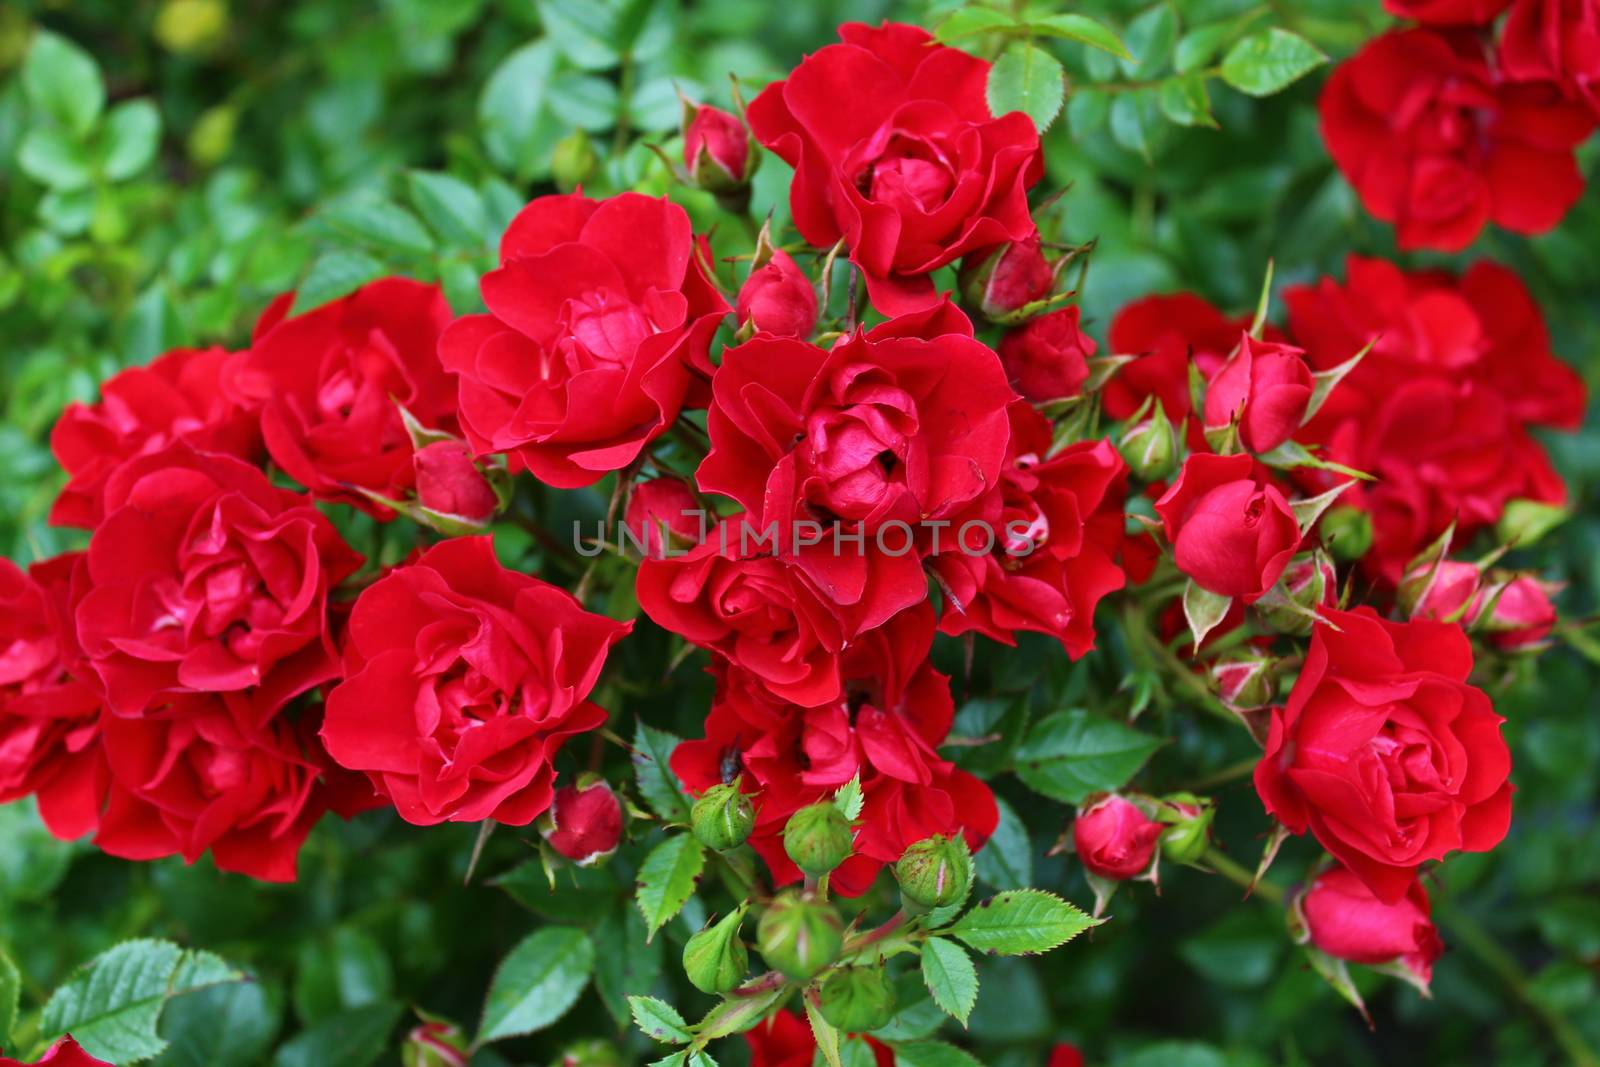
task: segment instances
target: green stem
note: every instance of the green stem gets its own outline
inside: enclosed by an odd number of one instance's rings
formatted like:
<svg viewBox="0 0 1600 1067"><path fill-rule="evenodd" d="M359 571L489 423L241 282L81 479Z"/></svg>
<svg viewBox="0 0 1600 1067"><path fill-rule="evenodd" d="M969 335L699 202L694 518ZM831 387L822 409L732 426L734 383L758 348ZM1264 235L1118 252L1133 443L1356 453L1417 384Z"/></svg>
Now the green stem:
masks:
<svg viewBox="0 0 1600 1067"><path fill-rule="evenodd" d="M1260 756L1252 756L1201 778L1183 787L1181 791L1202 793L1250 776L1260 761Z"/></svg>
<svg viewBox="0 0 1600 1067"><path fill-rule="evenodd" d="M1204 862L1230 881L1275 905L1282 907L1285 903L1285 892L1283 888L1264 879L1257 881L1252 872L1233 860L1218 849L1214 847L1207 850L1203 858Z"/></svg>

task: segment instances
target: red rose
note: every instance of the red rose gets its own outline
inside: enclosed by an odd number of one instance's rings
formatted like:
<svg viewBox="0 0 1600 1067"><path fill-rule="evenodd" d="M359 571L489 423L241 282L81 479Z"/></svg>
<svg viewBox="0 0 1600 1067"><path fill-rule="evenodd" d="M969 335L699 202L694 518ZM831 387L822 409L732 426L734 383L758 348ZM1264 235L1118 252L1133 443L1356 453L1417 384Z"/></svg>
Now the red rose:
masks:
<svg viewBox="0 0 1600 1067"><path fill-rule="evenodd" d="M1552 587L1530 576L1520 574L1496 589L1479 594L1480 608L1474 612L1476 625L1483 630L1490 644L1505 651L1519 651L1544 645L1558 618L1551 596Z"/></svg>
<svg viewBox="0 0 1600 1067"><path fill-rule="evenodd" d="M1256 341L1244 332L1233 355L1211 376L1205 395L1205 429L1224 428L1238 419L1240 442L1252 453L1265 453L1289 440L1300 428L1312 396L1313 381L1302 350L1286 344Z"/></svg>
<svg viewBox="0 0 1600 1067"><path fill-rule="evenodd" d="M37 563L25 573L8 560L0 559L0 804L36 794L41 817L54 835L72 840L95 828L105 796L106 770L100 736L101 699L91 671L86 673L70 622L70 586L74 570L82 569L82 553L74 553Z"/></svg>
<svg viewBox="0 0 1600 1067"><path fill-rule="evenodd" d="M475 462L470 448L461 440L441 440L425 446L412 455L417 503L423 507L443 515L459 517L472 523L487 523L500 507L499 497Z"/></svg>
<svg viewBox="0 0 1600 1067"><path fill-rule="evenodd" d="M702 544L686 554L644 561L637 574L636 593L641 609L659 625L698 646L712 649L751 673L777 697L806 707L837 700L840 690L838 656L846 641L846 630L835 605L826 600L800 570L772 557L744 551L739 539L749 531L741 516L713 529Z"/></svg>
<svg viewBox="0 0 1600 1067"><path fill-rule="evenodd" d="M1096 350L1096 344L1079 326L1080 309L1075 305L1048 313L1006 333L999 345L998 352L1009 381L1019 394L1036 404L1078 396L1089 374L1087 360Z"/></svg>
<svg viewBox="0 0 1600 1067"><path fill-rule="evenodd" d="M1075 851L1087 870L1100 878L1117 881L1135 878L1148 870L1155 858L1155 852L1164 827L1151 819L1136 805L1113 793L1091 803L1077 815L1072 826Z"/></svg>
<svg viewBox="0 0 1600 1067"><path fill-rule="evenodd" d="M818 298L811 281L786 252L776 249L768 262L753 270L736 297L736 318L741 325L749 324L757 331L783 337L808 338L816 326L818 314Z"/></svg>
<svg viewBox="0 0 1600 1067"><path fill-rule="evenodd" d="M840 27L841 42L808 55L786 80L772 83L751 103L747 117L757 139L796 169L789 197L796 226L808 243L826 249L844 237L853 263L861 270L873 306L888 316L924 309L937 301L929 273L974 250L1028 237L1034 229L1025 193L1043 175L1038 134L1032 121L1020 111L993 118L984 97L990 64L964 52L939 45L921 28L889 22L875 28L854 22Z"/></svg>
<svg viewBox="0 0 1600 1067"><path fill-rule="evenodd" d="M1506 7L1511 0L1384 0L1385 9L1398 17L1411 19L1424 24L1458 26L1488 26Z"/></svg>
<svg viewBox="0 0 1600 1067"><path fill-rule="evenodd" d="M1055 1044L1052 1049L1046 1067L1084 1067L1084 1059L1082 1054L1075 1046L1068 1044Z"/></svg>
<svg viewBox="0 0 1600 1067"><path fill-rule="evenodd" d="M1410 604L1408 615L1414 619L1468 623L1476 612L1468 607L1478 593L1483 574L1479 566L1467 562L1444 560L1435 565L1430 561L1417 567L1414 573L1406 575L1398 589L1402 607Z"/></svg>
<svg viewBox="0 0 1600 1067"><path fill-rule="evenodd" d="M714 192L732 189L747 183L754 168L751 164L751 138L744 125L736 116L718 108L703 104L692 109L692 116L684 128L684 162L695 184L701 188Z"/></svg>
<svg viewBox="0 0 1600 1067"><path fill-rule="evenodd" d="M1254 462L1248 455L1218 456L1197 453L1187 459L1179 478L1155 504L1179 569L1208 592L1253 602L1274 585L1300 544L1298 520L1281 492L1274 485L1258 483L1253 474Z"/></svg>
<svg viewBox="0 0 1600 1067"><path fill-rule="evenodd" d="M223 380L228 395L243 406L259 410L263 437L274 462L317 498L352 504L382 519L392 518L394 512L371 498L404 499L415 482L412 441L398 407L404 406L423 427L451 431L455 428L453 387L437 356L438 337L452 315L439 287L391 277L367 285L350 295L301 315L287 317L294 298L290 293L274 301L257 323L250 350L232 364Z"/></svg>
<svg viewBox="0 0 1600 1067"><path fill-rule="evenodd" d="M1466 683L1472 667L1471 645L1459 626L1429 622L1393 623L1365 607L1354 612L1324 611L1328 623L1315 626L1307 659L1284 708L1274 708L1265 752L1255 771L1255 785L1267 810L1294 834L1309 831L1384 902L1400 901L1412 884L1419 865L1459 849L1485 852L1504 838L1511 814L1510 757L1497 716L1483 692Z"/></svg>
<svg viewBox="0 0 1600 1067"><path fill-rule="evenodd" d="M110 1064L94 1058L84 1051L69 1035L55 1042L40 1060L31 1065L25 1064L18 1060L0 1056L0 1067L71 1067L114 1067Z"/></svg>
<svg viewBox="0 0 1600 1067"><path fill-rule="evenodd" d="M1510 80L1521 82L1555 82L1566 92L1584 102L1593 114L1600 118L1600 3L1595 0L1514 0L1500 36L1499 58L1503 74Z"/></svg>
<svg viewBox="0 0 1600 1067"><path fill-rule="evenodd" d="M750 1052L750 1067L810 1067L817 1053L817 1044L809 1022L790 1011L781 1009L768 1018L742 1034ZM894 1067L895 1061L893 1050L870 1036L863 1037L874 1053L876 1067Z"/></svg>
<svg viewBox="0 0 1600 1067"><path fill-rule="evenodd" d="M1123 500L1127 470L1110 442L1079 442L1051 455L1053 426L1024 401L1011 404L1011 456L996 491L987 496L971 520L955 521L949 549L935 558L935 565L953 601L941 615L940 631L957 636L972 629L1002 643L1015 644L1015 630L1030 630L1055 636L1074 660L1095 647L1094 610L1101 598L1124 585L1124 575L1115 562L1124 536Z"/></svg>
<svg viewBox="0 0 1600 1067"><path fill-rule="evenodd" d="M676 477L662 476L634 485L624 513L625 538L637 546L642 546L643 554L651 558L660 558L668 553L699 544L702 538L702 524L709 521L709 514L688 485Z"/></svg>
<svg viewBox="0 0 1600 1067"><path fill-rule="evenodd" d="M1108 340L1113 352L1140 357L1120 368L1101 392L1105 413L1116 419L1130 418L1149 395L1156 396L1170 418L1177 421L1191 413L1188 366L1191 357L1203 375L1208 376L1223 364L1251 322L1250 316L1229 317L1192 292L1149 296L1124 306L1112 320ZM1274 340L1274 331L1267 330L1267 340Z"/></svg>
<svg viewBox="0 0 1600 1067"><path fill-rule="evenodd" d="M179 854L190 864L209 849L218 868L275 883L295 881L298 851L330 802L320 783L312 735L283 718L273 719L274 707L241 715L238 708L210 695L178 695L156 712L137 719L106 715L102 735L112 777L109 797L94 843L112 856L143 861Z"/></svg>
<svg viewBox="0 0 1600 1067"><path fill-rule="evenodd" d="M609 857L616 849L621 839L624 821L623 808L616 794L604 780L596 780L586 785L580 780L579 784L565 786L555 792L551 805L539 822L540 834L554 851L580 866L591 866Z"/></svg>
<svg viewBox="0 0 1600 1067"><path fill-rule="evenodd" d="M687 213L672 203L626 192L601 202L574 195L536 198L512 222L501 241L501 266L482 277L482 293L490 313L460 318L445 331L438 350L445 366L459 376L459 417L478 454L506 453L514 465L559 488L581 488L628 464L676 419L690 383L691 366L709 374L708 341L728 308L702 266L704 246L693 238Z"/></svg>
<svg viewBox="0 0 1600 1067"><path fill-rule="evenodd" d="M1329 955L1342 960L1369 965L1399 964L1425 988L1430 981L1432 966L1442 953L1444 946L1429 916L1431 903L1420 881L1413 880L1398 899L1386 902L1377 898L1361 878L1345 868L1335 867L1321 873L1295 904L1313 945Z"/></svg>
<svg viewBox="0 0 1600 1067"><path fill-rule="evenodd" d="M961 263L960 284L963 297L991 321L1004 321L1016 315L1029 305L1046 299L1051 295L1057 281L1055 265L1043 255L1041 238L1036 230L1026 238L969 254Z"/></svg>
<svg viewBox="0 0 1600 1067"><path fill-rule="evenodd" d="M757 819L750 843L768 865L778 886L800 879L800 872L783 849L782 830L793 812L829 796L859 773L864 799L854 853L830 875L830 887L849 898L865 893L884 865L895 862L909 845L934 834L962 833L977 850L997 826L998 810L987 785L936 755L950 729L954 711L947 677L934 670L927 658L935 629L932 608L926 605L901 614L852 643L840 657L841 693L826 705L804 708L774 698L761 681L737 665L717 666L718 685L703 740L685 741L673 753L670 765L692 792L698 793L738 774L755 800Z"/></svg>
<svg viewBox="0 0 1600 1067"><path fill-rule="evenodd" d="M122 371L101 384L101 401L91 406L76 402L67 405L51 432L51 447L56 460L71 477L49 513L51 524L94 529L104 515L100 497L108 474L127 458L158 451L174 441L186 441L201 451L222 452L252 461L261 451L261 435L255 414L243 410L224 393L220 381L225 367L243 357L219 348L171 350L147 366Z"/></svg>
<svg viewBox="0 0 1600 1067"><path fill-rule="evenodd" d="M566 591L499 565L487 536L445 540L368 587L357 600L349 621L344 680L330 691L321 736L332 759L349 770L364 772L406 821L419 825L490 820L526 826L551 805L554 756L567 737L603 725L607 712L586 699L599 677L608 649L632 628L588 612Z"/></svg>
<svg viewBox="0 0 1600 1067"><path fill-rule="evenodd" d="M1409 29L1382 35L1333 71L1320 99L1321 129L1330 154L1374 217L1396 224L1399 247L1458 251L1470 243L1488 220L1520 233L1541 233L1553 227L1582 194L1584 182L1571 153L1594 126L1583 106L1562 101L1554 86L1497 84L1476 37Z"/></svg>
<svg viewBox="0 0 1600 1067"><path fill-rule="evenodd" d="M129 461L108 479L105 490L106 517L89 542L87 590L74 611L79 638L114 714L133 716L159 706L173 693L251 693L252 710L269 716L289 698L337 676L338 665L327 612L328 593L362 563L325 516L300 495L273 486L259 469L227 456L197 452L184 443Z"/></svg>

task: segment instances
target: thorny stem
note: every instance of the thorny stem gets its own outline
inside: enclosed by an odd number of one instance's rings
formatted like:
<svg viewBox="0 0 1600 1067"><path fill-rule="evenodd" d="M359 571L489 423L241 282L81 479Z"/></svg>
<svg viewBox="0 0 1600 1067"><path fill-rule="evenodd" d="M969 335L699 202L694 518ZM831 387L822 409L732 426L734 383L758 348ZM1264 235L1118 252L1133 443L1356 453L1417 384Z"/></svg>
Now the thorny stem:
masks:
<svg viewBox="0 0 1600 1067"><path fill-rule="evenodd" d="M841 956L857 952L890 936L902 927L911 918L903 908L892 917L876 929L859 935L846 944L841 951Z"/></svg>

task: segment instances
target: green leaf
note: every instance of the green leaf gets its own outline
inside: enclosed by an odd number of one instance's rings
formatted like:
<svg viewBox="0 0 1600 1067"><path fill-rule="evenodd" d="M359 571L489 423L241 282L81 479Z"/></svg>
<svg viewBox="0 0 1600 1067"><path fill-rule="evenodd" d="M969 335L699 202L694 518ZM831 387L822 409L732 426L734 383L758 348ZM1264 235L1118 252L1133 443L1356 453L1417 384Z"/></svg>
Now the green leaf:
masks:
<svg viewBox="0 0 1600 1067"><path fill-rule="evenodd" d="M1118 789L1128 781L1160 745L1162 741L1115 721L1078 708L1052 715L1035 724L1017 752L1017 775L1030 787L1041 794L1068 803L1077 804L1091 793Z"/></svg>
<svg viewBox="0 0 1600 1067"><path fill-rule="evenodd" d="M298 290L291 314L300 314L347 295L366 283L383 276L386 272L384 265L367 254L351 250L337 250L322 254L312 264Z"/></svg>
<svg viewBox="0 0 1600 1067"><path fill-rule="evenodd" d="M583 931L568 927L545 927L525 938L502 962L491 984L479 1029L478 1042L486 1043L534 1032L553 1024L571 1008L588 983L594 964L594 947Z"/></svg>
<svg viewBox="0 0 1600 1067"><path fill-rule="evenodd" d="M1193 648L1198 649L1208 635L1226 616L1232 604L1232 598L1211 592L1191 580L1185 586L1182 603L1185 618L1189 626Z"/></svg>
<svg viewBox="0 0 1600 1067"><path fill-rule="evenodd" d="M556 54L551 41L542 39L512 52L496 67L485 83L478 105L478 115L486 148L496 162L525 178L541 169L548 170L548 159L540 159L563 133L555 121L543 122L545 93L552 77Z"/></svg>
<svg viewBox="0 0 1600 1067"><path fill-rule="evenodd" d="M1074 137L1081 138L1095 131L1106 122L1110 111L1111 95L1094 87L1081 85L1074 88L1068 97L1066 108L1067 121Z"/></svg>
<svg viewBox="0 0 1600 1067"><path fill-rule="evenodd" d="M1168 68L1178 33L1178 18L1173 9L1165 3L1157 3L1134 18L1125 29L1124 41L1130 57L1122 60L1122 68L1130 78L1137 80L1151 80Z"/></svg>
<svg viewBox="0 0 1600 1067"><path fill-rule="evenodd" d="M37 813L35 800L29 798L0 806L0 908L7 902L32 902L48 899L66 874L71 864L74 848L71 843L58 840L47 829Z"/></svg>
<svg viewBox="0 0 1600 1067"><path fill-rule="evenodd" d="M847 819L853 822L859 818L864 804L864 798L858 773L848 782L836 791L834 800L835 804Z"/></svg>
<svg viewBox="0 0 1600 1067"><path fill-rule="evenodd" d="M1065 93L1064 73L1060 63L1053 56L1030 42L1017 42L1008 47L991 68L987 81L986 98L992 113L998 116L1017 111L1027 114L1041 133L1047 129L1061 109Z"/></svg>
<svg viewBox="0 0 1600 1067"><path fill-rule="evenodd" d="M329 1067L336 1064L340 1067L367 1067L379 1058L389 1045L389 1038L403 1011L398 1003L386 1002L339 1013L302 1032L279 1048L272 1062L275 1067Z"/></svg>
<svg viewBox="0 0 1600 1067"><path fill-rule="evenodd" d="M4 951L0 949L0 1049L11 1047L11 1035L14 1029L20 1003L21 975L14 963Z"/></svg>
<svg viewBox="0 0 1600 1067"><path fill-rule="evenodd" d="M667 822L686 824L690 821L690 805L683 788L669 764L671 754L681 739L672 734L647 725L642 720L637 723L633 744L632 760L639 792L652 810Z"/></svg>
<svg viewBox="0 0 1600 1067"><path fill-rule="evenodd" d="M1129 51L1113 31L1091 18L1078 14L1057 14L1030 20L1029 26L1038 35L1062 38L1086 44L1124 59L1131 58Z"/></svg>
<svg viewBox="0 0 1600 1067"><path fill-rule="evenodd" d="M374 196L361 196L326 206L317 216L318 220L338 235L385 253L416 256L426 255L434 249L433 239L416 215L392 201Z"/></svg>
<svg viewBox="0 0 1600 1067"><path fill-rule="evenodd" d="M159 1032L171 1044L159 1062L161 1067L251 1067L266 1060L282 1021L282 997L258 981L244 981L213 987L175 998L164 1011Z"/></svg>
<svg viewBox="0 0 1600 1067"><path fill-rule="evenodd" d="M650 937L681 910L694 891L705 862L704 849L691 834L678 833L669 836L650 852L639 869L635 897L638 908L645 919Z"/></svg>
<svg viewBox="0 0 1600 1067"><path fill-rule="evenodd" d="M894 1046L896 1067L983 1067L980 1061L966 1051L944 1042L933 1040L900 1043Z"/></svg>
<svg viewBox="0 0 1600 1067"><path fill-rule="evenodd" d="M552 885L539 858L534 856L489 883L505 891L520 904L544 918L563 924L587 925L597 922L617 909L624 896L623 888L611 866L581 868L571 865L565 867Z"/></svg>
<svg viewBox="0 0 1600 1067"><path fill-rule="evenodd" d="M932 937L924 943L921 953L921 971L924 982L937 1005L965 1026L977 998L978 978L973 962L964 949L953 942L939 937Z"/></svg>
<svg viewBox="0 0 1600 1067"><path fill-rule="evenodd" d="M160 138L161 118L156 106L149 99L138 99L119 104L111 110L96 140L97 153L104 176L111 181L124 181L145 169L155 157Z"/></svg>
<svg viewBox="0 0 1600 1067"><path fill-rule="evenodd" d="M569 72L557 78L551 87L547 105L553 114L567 125L598 133L615 127L619 110L619 96L615 84L610 80L594 75Z"/></svg>
<svg viewBox="0 0 1600 1067"><path fill-rule="evenodd" d="M1217 123L1211 112L1210 102L1205 77L1197 72L1166 79L1159 84L1158 97L1162 112L1175 123L1185 126L1197 126L1216 127Z"/></svg>
<svg viewBox="0 0 1600 1067"><path fill-rule="evenodd" d="M673 1006L657 998L648 996L628 996L627 1000L634 1023L645 1035L659 1042L674 1044L686 1044L694 1038L687 1022Z"/></svg>
<svg viewBox="0 0 1600 1067"><path fill-rule="evenodd" d="M977 877L997 890L1025 888L1031 884L1033 872L1032 844L1027 828L1010 804L996 796L999 819L996 829L984 847L975 857L975 872Z"/></svg>
<svg viewBox="0 0 1600 1067"><path fill-rule="evenodd" d="M802 994L801 999L817 1050L828 1067L843 1067L840 1055L840 1035L838 1030L822 1015L813 995Z"/></svg>
<svg viewBox="0 0 1600 1067"><path fill-rule="evenodd" d="M1084 931L1101 923L1080 909L1053 894L1037 889L1006 891L978 904L946 931L977 951L1003 955L1015 955L1045 952L1062 945Z"/></svg>
<svg viewBox="0 0 1600 1067"><path fill-rule="evenodd" d="M935 31L936 40L947 43L967 37L1004 28L1014 27L1017 23L1010 15L990 8L975 6L965 6L957 9L940 22Z"/></svg>
<svg viewBox="0 0 1600 1067"><path fill-rule="evenodd" d="M1278 92L1326 61L1327 57L1308 41L1292 32L1275 27L1244 38L1229 49L1221 65L1221 75L1229 85L1252 96L1265 96Z"/></svg>
<svg viewBox="0 0 1600 1067"><path fill-rule="evenodd" d="M845 1036L839 1045L840 1063L841 1067L876 1067L877 1060L874 1048L861 1036Z"/></svg>
<svg viewBox="0 0 1600 1067"><path fill-rule="evenodd" d="M701 1043L744 1032L766 1019L774 1006L788 994L788 990L782 986L755 993L736 992L711 1009L695 1027Z"/></svg>
<svg viewBox="0 0 1600 1067"><path fill-rule="evenodd" d="M487 217L481 196L471 185L449 174L414 170L407 173L408 188L413 205L443 243L450 246L472 249L482 248L487 244L488 230Z"/></svg>
<svg viewBox="0 0 1600 1067"><path fill-rule="evenodd" d="M1569 507L1529 499L1517 498L1507 503L1502 516L1496 526L1496 535L1504 543L1515 543L1520 549L1532 546L1571 517L1572 512Z"/></svg>
<svg viewBox="0 0 1600 1067"><path fill-rule="evenodd" d="M617 1021L618 1027L626 1027L630 1014L626 998L631 994L642 994L654 987L664 970L663 941L647 941L647 928L638 911L619 897L606 897L617 904L591 931L596 953L594 984L605 1006Z"/></svg>
<svg viewBox="0 0 1600 1067"><path fill-rule="evenodd" d="M1151 148L1161 121L1161 115L1157 93L1153 88L1143 88L1135 91L1117 94L1111 103L1109 113L1110 130L1114 141L1122 147L1141 156L1148 162L1151 158Z"/></svg>
<svg viewBox="0 0 1600 1067"><path fill-rule="evenodd" d="M91 55L70 40L46 30L38 30L22 67L21 82L29 101L49 115L68 133L81 137L88 133L104 107L106 93L100 70Z"/></svg>
<svg viewBox="0 0 1600 1067"><path fill-rule="evenodd" d="M391 999L393 992L393 968L383 946L371 935L356 927L342 924L328 936L303 940L298 949L292 994L295 1009L302 1022L313 1024L341 1011Z"/></svg>
<svg viewBox="0 0 1600 1067"><path fill-rule="evenodd" d="M68 192L86 187L93 181L93 163L88 149L81 143L59 129L43 126L36 126L29 130L18 149L17 162L23 172L36 181L57 192Z"/></svg>

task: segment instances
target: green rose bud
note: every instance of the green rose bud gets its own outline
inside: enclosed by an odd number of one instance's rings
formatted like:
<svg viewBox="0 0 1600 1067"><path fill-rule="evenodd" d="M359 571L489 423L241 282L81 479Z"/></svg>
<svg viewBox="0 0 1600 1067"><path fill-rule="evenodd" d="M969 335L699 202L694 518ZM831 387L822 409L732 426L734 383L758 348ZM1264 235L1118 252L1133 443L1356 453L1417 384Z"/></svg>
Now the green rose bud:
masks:
<svg viewBox="0 0 1600 1067"><path fill-rule="evenodd" d="M692 810L692 828L695 836L705 847L721 852L736 848L748 838L754 826L755 816L752 801L740 791L738 782L715 785L694 802Z"/></svg>
<svg viewBox="0 0 1600 1067"><path fill-rule="evenodd" d="M1181 457L1181 451L1174 427L1160 404L1156 403L1150 416L1127 427L1117 441L1117 449L1136 478L1146 481L1166 480L1173 474Z"/></svg>
<svg viewBox="0 0 1600 1067"><path fill-rule="evenodd" d="M458 1027L446 1020L423 1014L421 1022L409 1032L401 1051L402 1067L463 1067L468 1062L470 1042Z"/></svg>
<svg viewBox="0 0 1600 1067"><path fill-rule="evenodd" d="M624 1060L617 1048L610 1042L600 1039L591 1038L577 1041L567 1046L550 1067L624 1067Z"/></svg>
<svg viewBox="0 0 1600 1067"><path fill-rule="evenodd" d="M598 157L585 131L579 129L557 142L552 151L551 166L553 181L562 192L570 192L582 184L593 174L598 163Z"/></svg>
<svg viewBox="0 0 1600 1067"><path fill-rule="evenodd" d="M838 1030L847 1033L864 1033L887 1025L894 1013L895 1005L894 991L882 967L845 967L830 973L823 981L818 992L818 1006L823 1017Z"/></svg>
<svg viewBox="0 0 1600 1067"><path fill-rule="evenodd" d="M832 906L808 894L790 890L779 895L762 915L757 931L759 949L767 964L793 980L806 981L837 958L843 942L843 925L838 914Z"/></svg>
<svg viewBox="0 0 1600 1067"><path fill-rule="evenodd" d="M831 800L817 803L801 809L790 818L784 830L784 845L789 858L806 874L816 877L828 874L851 855L854 837L849 821L841 810Z"/></svg>
<svg viewBox="0 0 1600 1067"><path fill-rule="evenodd" d="M1183 864L1193 864L1199 861L1209 847L1211 826L1215 816L1215 808L1211 799L1188 793L1178 793L1162 798L1155 820L1167 826L1161 837L1162 854L1170 861Z"/></svg>
<svg viewBox="0 0 1600 1067"><path fill-rule="evenodd" d="M1278 686L1276 671L1278 662L1270 655L1254 651L1241 651L1228 654L1214 662L1209 670L1212 687L1228 707L1237 710L1248 710L1260 708L1272 703L1276 698Z"/></svg>
<svg viewBox="0 0 1600 1067"><path fill-rule="evenodd" d="M743 979L748 971L748 952L739 935L746 909L741 907L716 923L703 929L691 937L685 946L682 957L684 970L691 983L703 992L716 995L729 991Z"/></svg>
<svg viewBox="0 0 1600 1067"><path fill-rule="evenodd" d="M1320 550L1292 560L1278 581L1254 606L1255 615L1266 628L1281 634L1300 636L1308 635L1314 626L1318 609L1333 606L1337 599L1337 575L1330 559Z"/></svg>
<svg viewBox="0 0 1600 1067"><path fill-rule="evenodd" d="M902 891L903 904L908 912L915 914L956 903L965 898L972 880L972 863L969 849L963 836L948 837L936 835L911 845L895 865L894 872Z"/></svg>
<svg viewBox="0 0 1600 1067"><path fill-rule="evenodd" d="M1337 505L1330 508L1321 518L1319 528L1322 543L1335 558L1344 561L1354 561L1364 556L1371 547L1374 535L1371 517L1367 512L1347 505Z"/></svg>

